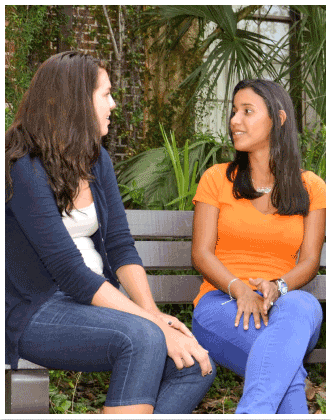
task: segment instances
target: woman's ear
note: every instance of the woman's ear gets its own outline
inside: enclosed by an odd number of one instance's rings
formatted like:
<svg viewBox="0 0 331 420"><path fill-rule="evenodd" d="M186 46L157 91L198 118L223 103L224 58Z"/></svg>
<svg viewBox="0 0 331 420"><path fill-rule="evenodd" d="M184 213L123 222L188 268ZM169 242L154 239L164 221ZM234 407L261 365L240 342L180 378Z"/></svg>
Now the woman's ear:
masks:
<svg viewBox="0 0 331 420"><path fill-rule="evenodd" d="M285 112L284 110L280 110L279 113L280 118L281 122L282 127L284 123L285 122L287 117Z"/></svg>

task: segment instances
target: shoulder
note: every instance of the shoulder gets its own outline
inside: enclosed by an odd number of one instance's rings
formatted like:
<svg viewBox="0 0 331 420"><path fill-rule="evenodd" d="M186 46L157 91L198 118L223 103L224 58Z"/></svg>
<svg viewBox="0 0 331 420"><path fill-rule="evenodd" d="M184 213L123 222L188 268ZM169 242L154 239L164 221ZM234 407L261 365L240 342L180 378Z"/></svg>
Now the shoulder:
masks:
<svg viewBox="0 0 331 420"><path fill-rule="evenodd" d="M26 155L18 159L13 165L11 169L11 175L14 182L19 180L25 183L38 182L42 181L43 182L49 180L45 169L42 164L41 160L37 157L31 157L28 152Z"/></svg>
<svg viewBox="0 0 331 420"><path fill-rule="evenodd" d="M216 164L207 169L204 173L203 176L210 178L210 177L216 180L223 180L226 175L226 171L228 167L229 163L223 163L221 164Z"/></svg>
<svg viewBox="0 0 331 420"><path fill-rule="evenodd" d="M326 184L324 180L313 172L311 171L303 171L302 174L302 178L305 186L308 192L310 200L310 211L317 209L324 208L326 207Z"/></svg>
<svg viewBox="0 0 331 420"><path fill-rule="evenodd" d="M311 171L302 171L302 178L304 183L308 189L308 190L312 190L312 191L317 189L320 190L325 190L326 188L326 184L324 180L313 172Z"/></svg>

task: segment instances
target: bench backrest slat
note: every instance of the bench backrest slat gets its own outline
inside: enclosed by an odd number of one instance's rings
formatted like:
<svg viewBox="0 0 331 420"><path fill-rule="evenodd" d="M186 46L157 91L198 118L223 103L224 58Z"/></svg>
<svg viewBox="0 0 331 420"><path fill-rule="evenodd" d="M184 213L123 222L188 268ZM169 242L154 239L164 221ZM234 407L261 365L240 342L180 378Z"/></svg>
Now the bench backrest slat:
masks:
<svg viewBox="0 0 331 420"><path fill-rule="evenodd" d="M156 303L191 303L197 295L202 281L202 276L192 275L148 275L148 280L154 299ZM126 295L127 295L125 291L121 286L120 290Z"/></svg>
<svg viewBox="0 0 331 420"><path fill-rule="evenodd" d="M320 267L326 267L326 243L324 243L321 254L320 263Z"/></svg>
<svg viewBox="0 0 331 420"><path fill-rule="evenodd" d="M135 238L145 237L144 238L170 237L183 238L190 238L192 234L193 211L169 211L161 210L163 211L145 210L126 210L126 211L131 233Z"/></svg>
<svg viewBox="0 0 331 420"><path fill-rule="evenodd" d="M139 255L142 259L145 268L148 269L188 269L192 268L191 255L191 241L179 241L175 242L163 241L136 241L135 245Z"/></svg>

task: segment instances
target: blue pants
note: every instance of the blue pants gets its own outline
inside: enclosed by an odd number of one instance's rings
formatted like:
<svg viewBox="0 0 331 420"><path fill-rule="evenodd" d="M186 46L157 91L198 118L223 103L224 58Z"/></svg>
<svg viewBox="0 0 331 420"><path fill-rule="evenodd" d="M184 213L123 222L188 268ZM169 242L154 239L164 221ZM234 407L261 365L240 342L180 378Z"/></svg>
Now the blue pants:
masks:
<svg viewBox="0 0 331 420"><path fill-rule="evenodd" d="M238 327L233 326L237 310L237 304L235 300L222 304L230 299L227 294L217 290L208 293L202 297L194 311L193 318L193 332L202 346L208 350L211 357L219 364L230 369L239 375L245 377L243 394L235 413L246 414L308 414L305 392L305 380L307 373L303 365L303 361L305 354L312 351L317 342L323 317L321 307L317 299L309 293L302 291L292 291L279 298L269 312L269 322L267 327L261 320L261 328L256 330L253 315L251 315L248 330L243 330L243 316Z"/></svg>
<svg viewBox="0 0 331 420"><path fill-rule="evenodd" d="M167 349L164 335L161 329L152 322L144 318L112 309L77 303L70 297L59 290L35 313L23 333L19 342L19 356L48 368L81 371L112 371L105 406L118 406L140 404L153 404L155 414L166 414L191 413L203 398L215 378L216 368L212 362L213 374L202 377L200 366L196 361L192 367L178 370L171 358L167 357Z"/></svg>

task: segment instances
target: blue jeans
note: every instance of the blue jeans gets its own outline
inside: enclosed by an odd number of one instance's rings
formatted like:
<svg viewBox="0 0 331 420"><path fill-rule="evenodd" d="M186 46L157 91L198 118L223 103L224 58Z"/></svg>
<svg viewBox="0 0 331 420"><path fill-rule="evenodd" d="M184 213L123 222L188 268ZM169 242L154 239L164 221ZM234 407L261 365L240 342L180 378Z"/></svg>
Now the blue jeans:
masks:
<svg viewBox="0 0 331 420"><path fill-rule="evenodd" d="M321 307L317 299L309 293L302 291L292 291L279 298L269 312L269 322L267 327L261 320L261 328L256 330L253 315L251 315L248 330L243 330L243 316L238 327L233 326L237 311L237 304L235 300L222 304L230 299L227 294L217 290L208 293L202 297L194 311L193 318L193 333L203 347L209 350L209 354L217 363L230 369L239 375L245 377L243 394L235 413L246 414L308 414L305 392L305 380L307 373L303 365L304 356L313 350L317 342L323 317Z"/></svg>
<svg viewBox="0 0 331 420"><path fill-rule="evenodd" d="M213 364L213 374L202 377L200 366L196 361L192 367L178 370L171 358L167 357L167 349L164 334L156 324L144 318L112 309L80 304L59 290L35 313L24 331L19 343L19 353L20 357L49 368L90 372L91 371L112 371L105 406L114 406L145 404L154 405L154 414L183 413L191 413L203 398L215 378L216 369Z"/></svg>

